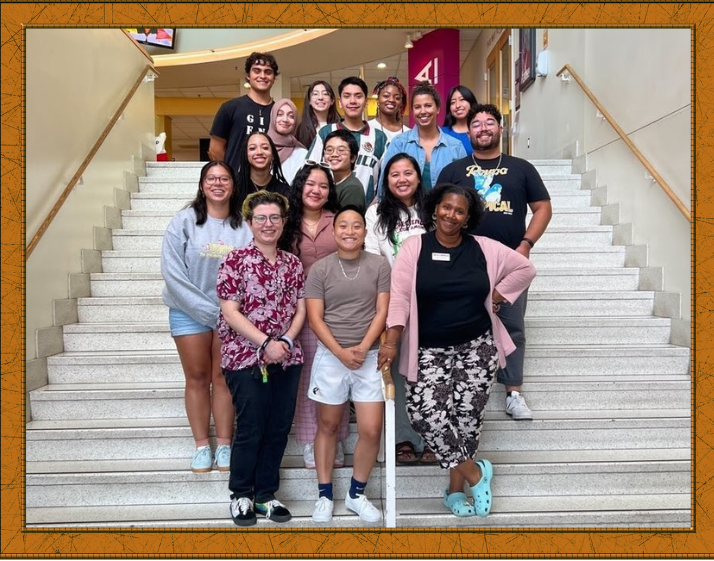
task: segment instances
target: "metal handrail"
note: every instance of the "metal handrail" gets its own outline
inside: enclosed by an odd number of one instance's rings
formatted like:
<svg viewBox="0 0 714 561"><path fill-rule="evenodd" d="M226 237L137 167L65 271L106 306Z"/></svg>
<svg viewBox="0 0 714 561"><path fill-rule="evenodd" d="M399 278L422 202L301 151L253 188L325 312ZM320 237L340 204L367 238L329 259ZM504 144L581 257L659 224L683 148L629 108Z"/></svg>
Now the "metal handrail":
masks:
<svg viewBox="0 0 714 561"><path fill-rule="evenodd" d="M565 64L556 74L559 78L564 73L571 75L600 112L638 159L644 166L653 179L658 183L667 195L687 219L690 223L692 219L690 211L686 207L665 180L661 176L610 114L569 64Z"/></svg>
<svg viewBox="0 0 714 561"><path fill-rule="evenodd" d="M158 73L152 64L147 64L142 70L130 90L124 98L112 117L86 156L60 196L52 208L27 246L25 254L25 260L27 261L64 203L83 174L91 161L108 136L114 126L119 119L146 76L150 72L158 76Z"/></svg>

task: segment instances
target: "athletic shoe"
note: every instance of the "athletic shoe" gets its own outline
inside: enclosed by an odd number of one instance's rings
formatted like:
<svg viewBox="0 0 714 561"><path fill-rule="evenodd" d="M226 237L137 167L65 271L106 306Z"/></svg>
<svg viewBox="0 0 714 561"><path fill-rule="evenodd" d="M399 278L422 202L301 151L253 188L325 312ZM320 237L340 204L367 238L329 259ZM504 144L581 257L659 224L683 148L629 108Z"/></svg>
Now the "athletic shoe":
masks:
<svg viewBox="0 0 714 561"><path fill-rule="evenodd" d="M331 522L333 514L334 502L326 497L320 497L315 504L311 519L315 522L322 523Z"/></svg>
<svg viewBox="0 0 714 561"><path fill-rule="evenodd" d="M345 463L345 456L343 442L338 440L336 447L336 454L333 466L336 468L344 467Z"/></svg>
<svg viewBox="0 0 714 561"><path fill-rule="evenodd" d="M195 473L200 473L211 472L213 460L210 446L197 447L191 465L191 470Z"/></svg>
<svg viewBox="0 0 714 561"><path fill-rule="evenodd" d="M382 516L379 510L369 501L365 495L359 495L355 498L351 497L348 490L345 500L345 506L350 510L356 513L363 521L371 523L379 522L381 520Z"/></svg>
<svg viewBox="0 0 714 561"><path fill-rule="evenodd" d="M220 445L216 447L215 456L215 460L216 466L219 471L229 471L230 467L231 447L228 445Z"/></svg>
<svg viewBox="0 0 714 561"><path fill-rule="evenodd" d="M511 391L512 395L506 397L506 413L511 415L514 420L532 420L533 416L532 412L527 405L523 396L518 391Z"/></svg>
<svg viewBox="0 0 714 561"><path fill-rule="evenodd" d="M240 498L233 498L230 507L231 517L236 525L241 526L250 526L255 525L257 521L255 513L253 509L253 501L247 498L244 497Z"/></svg>
<svg viewBox="0 0 714 561"><path fill-rule="evenodd" d="M275 499L264 503L255 503L255 512L264 516L268 519L275 522L282 523L289 521L292 517L290 511L279 501Z"/></svg>
<svg viewBox="0 0 714 561"><path fill-rule="evenodd" d="M314 443L309 443L304 445L303 452L303 458L305 467L309 469L315 469L316 465L315 466L314 449Z"/></svg>

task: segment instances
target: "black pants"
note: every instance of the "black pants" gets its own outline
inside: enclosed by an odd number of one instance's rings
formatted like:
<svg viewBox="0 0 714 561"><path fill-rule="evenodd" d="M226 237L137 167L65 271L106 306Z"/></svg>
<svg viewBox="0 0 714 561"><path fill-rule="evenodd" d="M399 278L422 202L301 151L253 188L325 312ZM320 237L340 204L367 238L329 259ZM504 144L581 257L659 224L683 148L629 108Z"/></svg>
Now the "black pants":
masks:
<svg viewBox="0 0 714 561"><path fill-rule="evenodd" d="M291 366L285 369L278 365L269 365L268 382L264 383L258 367L235 371L224 370L227 385L231 392L237 420L237 428L232 443L229 487L232 498L249 498L261 503L274 499L279 486L279 471L293 419L298 386L302 365Z"/></svg>

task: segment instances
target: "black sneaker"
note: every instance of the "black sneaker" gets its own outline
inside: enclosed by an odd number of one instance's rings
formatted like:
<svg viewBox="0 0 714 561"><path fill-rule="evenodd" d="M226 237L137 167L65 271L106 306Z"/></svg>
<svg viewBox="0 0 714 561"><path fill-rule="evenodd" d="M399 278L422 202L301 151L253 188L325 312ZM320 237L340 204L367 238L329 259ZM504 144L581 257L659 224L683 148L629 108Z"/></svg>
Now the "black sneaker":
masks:
<svg viewBox="0 0 714 561"><path fill-rule="evenodd" d="M289 521L292 517L290 511L279 501L275 499L264 503L255 503L255 511L259 514L264 515L266 518L275 522L282 523Z"/></svg>
<svg viewBox="0 0 714 561"><path fill-rule="evenodd" d="M232 518L235 524L239 526L251 526L257 523L256 515L253 509L253 501L247 498L243 497L241 498L234 498L231 503L230 510Z"/></svg>

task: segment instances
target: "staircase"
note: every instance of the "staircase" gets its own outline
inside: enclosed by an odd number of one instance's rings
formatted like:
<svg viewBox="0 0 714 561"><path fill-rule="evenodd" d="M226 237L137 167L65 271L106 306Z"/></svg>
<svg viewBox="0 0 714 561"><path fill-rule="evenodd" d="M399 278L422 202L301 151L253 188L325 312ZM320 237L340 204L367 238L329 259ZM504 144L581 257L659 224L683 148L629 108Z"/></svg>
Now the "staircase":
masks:
<svg viewBox="0 0 714 561"><path fill-rule="evenodd" d="M528 339L524 392L536 418L531 422L514 422L504 412L504 388L496 384L489 402L480 452L495 464L493 512L487 519L452 517L440 503L447 477L438 467L397 467L397 525L405 527L466 526L491 527L691 527L691 386L688 349L670 345L670 320L653 316L654 292L639 290L639 269L625 267L625 247L612 246L613 226L601 226L600 207L591 206L591 191L581 188L581 176L572 174L569 160L534 161L551 193L554 212L552 223L531 254L539 273L530 290L526 322ZM78 324L64 326L64 352L48 359L49 385L31 392L31 420L26 431L26 522L28 527L132 527L231 527L226 473L193 474L188 468L194 447L183 404L183 376L160 295L163 283L158 267L162 235L171 218L196 192L201 163L149 163L129 211L123 211L123 229L113 231L113 251L103 251L103 272L91 275L91 297L78 299ZM316 495L316 473L302 467L301 451L292 436L283 463L280 497L295 515L290 527L313 527L310 516ZM335 470L335 527L364 526L341 501L349 485L351 455L356 437L354 425L347 443L347 467ZM384 465L377 465L366 490L378 507L385 497ZM259 518L259 528L275 525Z"/></svg>

